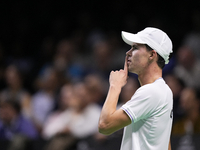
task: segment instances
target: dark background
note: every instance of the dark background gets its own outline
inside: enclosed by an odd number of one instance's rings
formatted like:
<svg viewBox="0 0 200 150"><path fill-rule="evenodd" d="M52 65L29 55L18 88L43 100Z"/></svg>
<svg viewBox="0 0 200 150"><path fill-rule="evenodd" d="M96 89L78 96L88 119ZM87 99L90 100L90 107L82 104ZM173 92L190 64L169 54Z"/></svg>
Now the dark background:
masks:
<svg viewBox="0 0 200 150"><path fill-rule="evenodd" d="M173 42L173 49L175 53L185 36L189 33L194 31L199 33L200 29L200 1L179 0L173 1L163 1L157 0L151 1L117 0L75 0L55 1L46 0L42 1L0 1L0 66L3 68L12 63L19 64L19 66L23 66L23 71L29 77L24 78L27 89L38 73L39 69L47 62L52 60L53 52L48 51L43 51L44 44L46 39L52 41L52 45L64 38L77 38L77 44L80 48L79 53L85 54L89 53L84 41L88 34L94 30L101 30L101 32L114 34L116 38L121 38L121 32L122 30L135 33L143 29L148 26L152 26L157 27L165 31L169 35ZM123 44L123 41L120 39Z"/></svg>
<svg viewBox="0 0 200 150"><path fill-rule="evenodd" d="M147 26L155 25L159 27L168 33L171 38L172 38L175 50L180 43L186 33L195 30L199 30L200 26L200 16L199 5L200 1L184 1L180 0L172 1L162 1L158 0L152 1L117 0L92 0L94 1L88 0L77 1L73 0L59 1L49 1L46 0L42 1L8 1L0 2L0 16L1 20L0 27L0 39L6 56L11 55L18 57L33 56L38 56L38 54L41 42L46 36L53 36L56 38L61 38L65 36L69 36L77 30L84 30L85 33L95 28L99 28L105 31L116 31L119 35L121 30L124 30L132 32L137 32Z"/></svg>

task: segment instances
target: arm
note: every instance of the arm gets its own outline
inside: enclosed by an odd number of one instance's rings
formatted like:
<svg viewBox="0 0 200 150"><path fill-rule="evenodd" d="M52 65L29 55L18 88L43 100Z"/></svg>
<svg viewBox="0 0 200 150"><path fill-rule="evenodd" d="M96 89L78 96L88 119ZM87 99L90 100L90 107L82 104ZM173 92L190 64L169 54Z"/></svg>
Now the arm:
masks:
<svg viewBox="0 0 200 150"><path fill-rule="evenodd" d="M171 150L171 142L169 140L169 143L168 150Z"/></svg>
<svg viewBox="0 0 200 150"><path fill-rule="evenodd" d="M112 71L110 75L110 85L107 97L103 107L102 110L99 121L99 132L103 134L110 134L126 126L131 123L131 119L129 117L122 109L116 110L117 105L119 97L120 91L121 93L121 88L126 84L128 71L126 58L125 61L124 70L116 71Z"/></svg>

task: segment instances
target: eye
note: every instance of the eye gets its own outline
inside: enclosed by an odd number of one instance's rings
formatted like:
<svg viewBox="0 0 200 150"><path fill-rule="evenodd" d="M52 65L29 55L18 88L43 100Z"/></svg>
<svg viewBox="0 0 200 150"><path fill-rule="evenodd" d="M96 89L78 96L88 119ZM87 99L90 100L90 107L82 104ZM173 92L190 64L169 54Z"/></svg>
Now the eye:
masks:
<svg viewBox="0 0 200 150"><path fill-rule="evenodd" d="M132 48L132 50L137 50L139 48L135 45L133 45Z"/></svg>

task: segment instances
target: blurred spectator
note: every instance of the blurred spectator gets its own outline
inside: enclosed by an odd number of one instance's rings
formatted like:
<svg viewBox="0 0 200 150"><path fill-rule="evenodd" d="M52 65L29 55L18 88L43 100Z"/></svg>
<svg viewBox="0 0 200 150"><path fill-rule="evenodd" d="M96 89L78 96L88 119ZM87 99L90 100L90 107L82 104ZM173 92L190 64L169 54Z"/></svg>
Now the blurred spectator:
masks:
<svg viewBox="0 0 200 150"><path fill-rule="evenodd" d="M63 150L70 147L71 147L74 143L75 145L77 140L83 139L94 134L98 132L98 130L97 126L100 113L100 109L98 105L91 101L90 100L88 93L89 92L84 83L78 83L73 86L73 89L70 88L72 87L67 85L62 88L61 97L64 98L66 109L66 110L60 113L55 117L56 116L50 116L50 117L46 123L45 122L43 133L44 138L49 139L50 139L49 143L46 147L46 150L52 150L56 149L59 150Z"/></svg>
<svg viewBox="0 0 200 150"><path fill-rule="evenodd" d="M123 129L120 130L116 132L111 135L107 136L103 135L104 134L97 133L93 136L78 143L78 149L82 150L81 146L87 147L87 149L102 150L102 149L106 150L111 149L119 149L123 133ZM130 100L132 96L139 86L139 84L137 80L133 77L129 77L127 83L122 89L122 91L120 95L120 100L117 107L120 108L122 104L123 104L129 100ZM105 102L105 97L104 100Z"/></svg>
<svg viewBox="0 0 200 150"><path fill-rule="evenodd" d="M200 89L200 84L199 80L200 74L200 60L198 57L197 50L199 54L200 46L198 40L194 40L197 38L193 38L193 36L191 37L186 39L182 45L178 50L177 55L178 64L175 66L174 71L175 75L181 79L182 80L183 80L186 85L187 86Z"/></svg>
<svg viewBox="0 0 200 150"><path fill-rule="evenodd" d="M140 86L138 80L137 81L134 77L130 77L127 79L127 83L126 84L122 89L120 96L120 104L119 102L118 107L122 106L124 104L131 99L131 98L135 92Z"/></svg>
<svg viewBox="0 0 200 150"><path fill-rule="evenodd" d="M164 77L166 82L172 91L173 95L173 120L175 124L176 120L180 118L183 114L183 110L180 106L180 95L185 86L183 82L183 81L178 78L173 74L169 74Z"/></svg>
<svg viewBox="0 0 200 150"><path fill-rule="evenodd" d="M23 80L22 75L21 75L19 70L18 69L15 65L11 65L6 68L5 72L6 88L5 88L1 91L0 96L2 100L13 99L19 102L21 106L22 110L22 112L25 116L30 118L31 116L31 104L30 99L31 101L31 96L27 90L23 88Z"/></svg>
<svg viewBox="0 0 200 150"><path fill-rule="evenodd" d="M72 40L65 39L61 39L57 44L55 50L55 54L52 60L44 65L41 70L41 72L47 67L53 67L59 74L64 76L67 80L68 79L75 81L81 80L84 74L84 69L81 58L76 52L77 52L76 46L73 42Z"/></svg>
<svg viewBox="0 0 200 150"><path fill-rule="evenodd" d="M91 50L89 58L87 58L87 60L86 67L90 69L87 69L92 72L96 73L100 75L104 78L108 79L111 70L118 68L119 68L119 64L121 65L124 63L125 53L120 49L113 46L113 42L112 39L106 38L104 34L100 32L94 32L93 35L89 35L93 37L92 39L90 36L90 38L95 41L91 41L94 43L90 43L91 45Z"/></svg>
<svg viewBox="0 0 200 150"><path fill-rule="evenodd" d="M52 68L46 68L43 73L43 74L40 75L36 81L37 89L36 93L33 94L32 99L32 103L33 119L38 129L38 131L42 131L42 127L50 113L54 110L57 104L57 93L59 89L59 76L58 76L56 71Z"/></svg>
<svg viewBox="0 0 200 150"><path fill-rule="evenodd" d="M47 119L47 121L45 122L43 130L42 135L44 138L45 139L49 139L55 135L58 131L65 127L65 123L64 125L66 119L62 119L65 118L64 112L69 108L70 110L70 101L73 101L74 99L74 94L73 85L71 84L66 84L61 88L60 93L59 106L58 110L52 112ZM53 127L53 130L51 130L47 131L49 127L50 125L52 129Z"/></svg>
<svg viewBox="0 0 200 150"><path fill-rule="evenodd" d="M109 74L112 69L112 59L113 59L112 55L112 51L111 51L109 43L106 41L99 41L94 44L92 54L93 54L92 57L90 65L95 72L100 74L104 76L105 78Z"/></svg>
<svg viewBox="0 0 200 150"><path fill-rule="evenodd" d="M3 140L9 140L10 142L9 146L9 150L26 150L26 147L29 141L32 140L37 139L38 136L37 131L32 122L24 117L21 113L21 111L20 104L15 100L9 100L3 101L3 99L0 103L0 139Z"/></svg>
<svg viewBox="0 0 200 150"><path fill-rule="evenodd" d="M84 82L89 93L88 94L90 101L100 105L101 106L102 106L105 100L106 93L107 93L106 89L108 89L108 85L103 77L97 74L89 74L85 76L84 81Z"/></svg>
<svg viewBox="0 0 200 150"><path fill-rule="evenodd" d="M197 91L191 88L186 88L181 92L180 99L180 105L184 111L184 116L180 119L175 122L172 129L172 135L181 135L190 134L188 135L200 134L200 100Z"/></svg>
<svg viewBox="0 0 200 150"><path fill-rule="evenodd" d="M73 85L72 83L67 83L63 85L60 90L59 93L58 105L58 109L52 112L49 118L51 118L55 115L53 114L59 114L63 112L67 109L69 108L69 102L72 101L74 96L72 95L74 94Z"/></svg>
<svg viewBox="0 0 200 150"><path fill-rule="evenodd" d="M187 34L184 40L183 45L184 46L188 47L193 51L194 55L196 55L199 60L200 58L200 33L198 32L192 32L188 34Z"/></svg>

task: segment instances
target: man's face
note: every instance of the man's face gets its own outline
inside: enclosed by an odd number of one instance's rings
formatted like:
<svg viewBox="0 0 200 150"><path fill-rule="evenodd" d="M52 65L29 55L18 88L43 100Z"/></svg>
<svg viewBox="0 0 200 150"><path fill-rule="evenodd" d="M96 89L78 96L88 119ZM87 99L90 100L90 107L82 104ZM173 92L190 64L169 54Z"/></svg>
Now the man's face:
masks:
<svg viewBox="0 0 200 150"><path fill-rule="evenodd" d="M141 74L144 69L148 66L149 62L149 60L150 52L148 51L147 50L146 46L143 44L138 44L134 43L132 46L132 48L126 53L127 57L127 61L128 67L129 72L135 73L139 75L140 74Z"/></svg>

